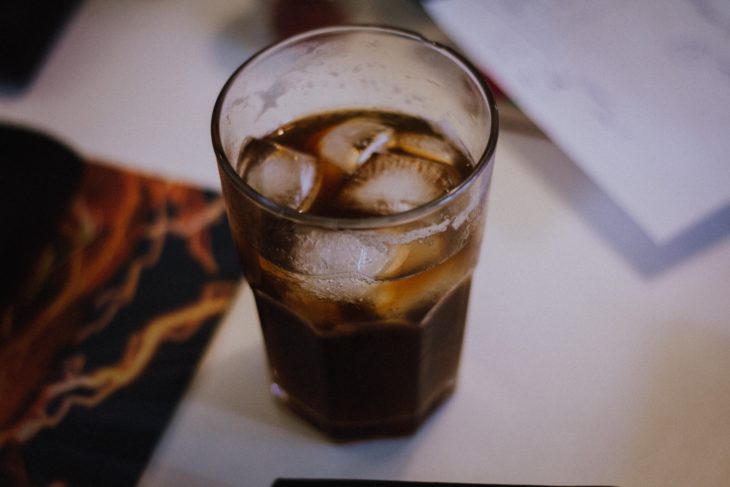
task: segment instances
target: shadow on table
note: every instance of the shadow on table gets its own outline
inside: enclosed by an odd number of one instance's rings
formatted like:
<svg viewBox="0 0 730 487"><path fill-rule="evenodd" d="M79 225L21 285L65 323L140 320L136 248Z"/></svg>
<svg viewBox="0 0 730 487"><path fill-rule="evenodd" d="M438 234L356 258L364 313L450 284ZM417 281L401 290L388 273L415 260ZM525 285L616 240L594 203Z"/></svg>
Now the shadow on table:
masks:
<svg viewBox="0 0 730 487"><path fill-rule="evenodd" d="M370 443L377 443L378 440L359 440L340 442L332 440L275 400L270 391L270 376L262 343L260 347L250 347L217 363L211 369L215 374L215 380L208 381L211 385L202 396L204 401L217 408L281 430L284 434L290 434L318 443L346 446L353 445L366 445Z"/></svg>
<svg viewBox="0 0 730 487"><path fill-rule="evenodd" d="M544 138L520 136L520 143L515 145L515 150L523 154L529 168L556 190L560 197L567 201L585 223L628 261L640 273L649 279L657 276L683 261L700 253L730 235L730 205L725 206L694 225L675 238L663 244L656 244L627 213L605 193L566 155L553 144L546 143Z"/></svg>
<svg viewBox="0 0 730 487"><path fill-rule="evenodd" d="M271 43L274 39L269 23L269 12L270 6L264 2L251 2L242 6L240 13L232 16L222 25L212 44L211 55L219 65L225 68L228 72L232 73L254 53Z"/></svg>
<svg viewBox="0 0 730 487"><path fill-rule="evenodd" d="M326 26L350 23L367 24L383 24L417 31L426 37L444 43L448 43L442 32L437 28L417 1L394 2L390 0L340 0L336 2L328 0L309 0L305 3L298 0L275 0L268 2L252 2L248 5L242 5L237 15L232 15L220 29L213 45L213 54L218 62L232 72L253 53L277 40L308 30Z"/></svg>
<svg viewBox="0 0 730 487"><path fill-rule="evenodd" d="M413 455L413 449L409 447L423 435L428 435L442 408L436 411L414 435L405 437L363 440L340 443L331 440L280 404L269 393L269 376L263 346L250 347L215 364L215 380L204 381L211 385L201 397L207 404L262 426L251 432L264 444L272 445L269 454L275 457L284 457L291 455L298 458L311 456L313 474L346 477L354 471L375 471L398 477L404 463L403 456ZM326 456L327 462L321 462Z"/></svg>
<svg viewBox="0 0 730 487"><path fill-rule="evenodd" d="M209 371L215 374L214 380L205 381L209 384L200 398L208 404L237 416L242 416L251 421L279 429L282 433L319 443L326 441L325 437L289 412L274 399L270 392L270 378L262 343L261 347L249 347L216 363Z"/></svg>

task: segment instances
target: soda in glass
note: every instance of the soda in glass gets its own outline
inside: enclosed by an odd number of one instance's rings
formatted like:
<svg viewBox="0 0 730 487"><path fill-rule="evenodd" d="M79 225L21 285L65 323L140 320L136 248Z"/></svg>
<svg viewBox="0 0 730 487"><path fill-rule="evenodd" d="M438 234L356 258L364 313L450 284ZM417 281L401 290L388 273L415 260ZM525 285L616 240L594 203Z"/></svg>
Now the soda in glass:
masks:
<svg viewBox="0 0 730 487"><path fill-rule="evenodd" d="M244 63L225 84L214 107L212 133L230 226L246 278L254 294L269 364L274 396L334 439L411 433L455 388L473 271L478 259L499 123L493 97L480 74L461 55L410 32L378 26L338 26L302 33L263 50Z"/></svg>

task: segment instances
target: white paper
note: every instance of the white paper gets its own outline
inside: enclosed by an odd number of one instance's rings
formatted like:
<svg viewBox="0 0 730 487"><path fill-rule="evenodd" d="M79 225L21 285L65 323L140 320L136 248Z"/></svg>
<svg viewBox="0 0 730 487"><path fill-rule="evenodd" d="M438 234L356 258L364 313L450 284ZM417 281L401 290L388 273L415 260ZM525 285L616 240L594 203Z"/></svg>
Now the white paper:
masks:
<svg viewBox="0 0 730 487"><path fill-rule="evenodd" d="M432 0L424 4L435 21L472 60L485 69L509 95L580 167L643 228L656 243L665 243L714 212L730 206L730 3L725 0L677 0L588 2L579 0L516 2L512 1Z"/></svg>

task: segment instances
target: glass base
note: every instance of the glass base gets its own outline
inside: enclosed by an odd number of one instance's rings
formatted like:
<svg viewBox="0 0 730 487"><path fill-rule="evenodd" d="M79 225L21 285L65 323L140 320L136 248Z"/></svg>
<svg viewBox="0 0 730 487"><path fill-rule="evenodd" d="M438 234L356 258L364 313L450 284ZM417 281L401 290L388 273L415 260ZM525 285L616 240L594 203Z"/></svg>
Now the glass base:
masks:
<svg viewBox="0 0 730 487"><path fill-rule="evenodd" d="M255 291L273 384L272 391L279 401L335 440L379 436L399 436L414 432L434 408L453 391L457 374L471 279L467 276L464 281L439 301L418 323L385 321L365 323L340 333L322 334L279 302L261 292Z"/></svg>
<svg viewBox="0 0 730 487"><path fill-rule="evenodd" d="M455 381L452 380L441 390L426 402L422 408L412 414L367 421L350 421L332 420L323 416L289 394L274 381L271 386L271 392L278 402L336 441L349 441L381 437L393 437L413 434L424 421L444 402L452 395L455 388Z"/></svg>

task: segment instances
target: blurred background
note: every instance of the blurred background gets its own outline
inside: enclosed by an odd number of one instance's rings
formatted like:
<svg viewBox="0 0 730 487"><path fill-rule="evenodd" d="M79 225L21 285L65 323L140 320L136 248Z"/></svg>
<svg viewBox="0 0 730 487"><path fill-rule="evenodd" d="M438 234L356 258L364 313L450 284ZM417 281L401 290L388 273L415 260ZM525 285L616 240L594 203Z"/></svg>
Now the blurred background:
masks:
<svg viewBox="0 0 730 487"><path fill-rule="evenodd" d="M61 0L53 2L7 0L0 4L0 221L9 222L0 239L2 305L0 327L0 485L270 485L275 477L332 477L443 481L642 486L726 485L730 476L730 299L730 136L730 3L723 0L673 0L637 2L422 0ZM331 444L274 406L266 388L265 360L250 293L239 276L218 193L220 185L210 138L210 114L221 87L242 61L274 41L311 28L342 23L376 23L411 29L462 52L483 72L498 95L500 134L483 248L475 281L459 387L453 399L413 437L344 445ZM52 320L42 322L50 353L33 355L14 291L52 289L24 303L24 316L35 317L60 290L79 291L63 306L65 329ZM11 238L36 224L66 231L32 248ZM64 224L44 223L28 212L28 199L72 216ZM182 310L199 313L158 334L157 318ZM38 262L23 286L17 277L19 248ZM19 126L60 143L51 150L36 139L18 146ZM127 282L144 291L113 301L100 295ZM102 395L85 380L115 370ZM51 192L28 173L47 174L51 184L79 190ZM107 311L106 333L95 335L83 325L97 322ZM32 286L36 270L52 277L53 287ZM92 242L117 242L109 261ZM100 265L72 275L68 261ZM27 158L58 163L47 171ZM124 363L135 363L135 374L122 374ZM63 285L73 275L80 287Z"/></svg>

